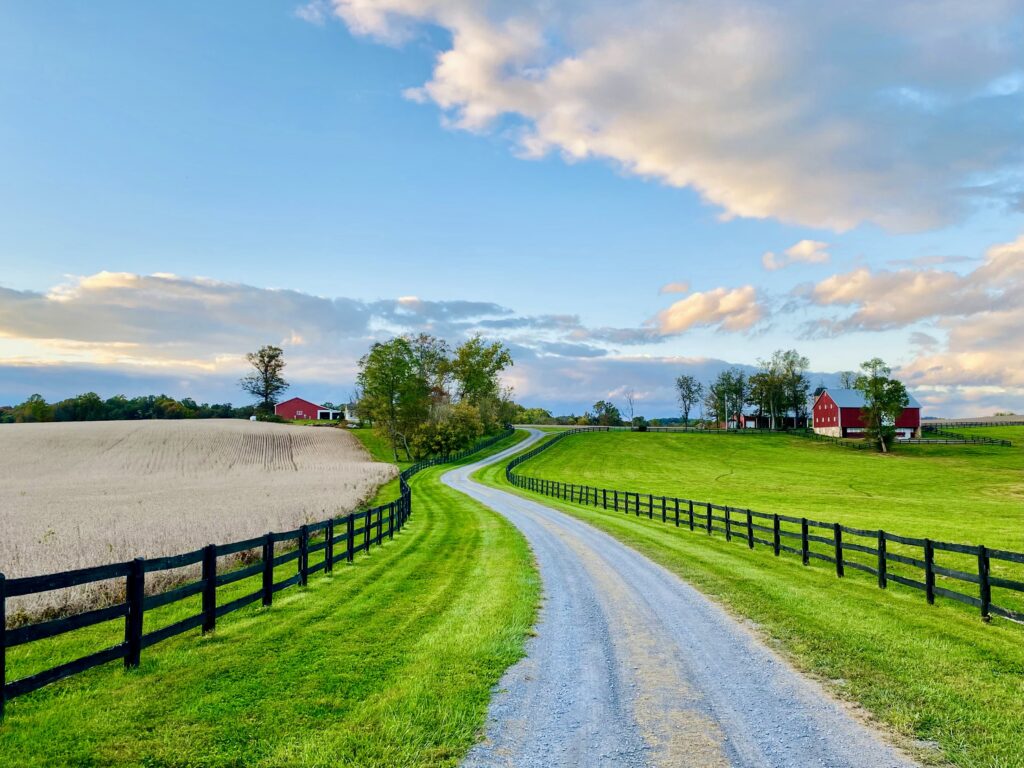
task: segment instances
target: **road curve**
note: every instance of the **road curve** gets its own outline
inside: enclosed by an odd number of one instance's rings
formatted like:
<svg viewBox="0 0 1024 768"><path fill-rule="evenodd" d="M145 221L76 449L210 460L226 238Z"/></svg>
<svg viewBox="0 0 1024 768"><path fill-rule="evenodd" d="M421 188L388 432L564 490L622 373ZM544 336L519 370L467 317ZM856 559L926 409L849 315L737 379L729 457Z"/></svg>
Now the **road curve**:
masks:
<svg viewBox="0 0 1024 768"><path fill-rule="evenodd" d="M526 657L506 672L490 704L484 740L470 751L463 765L469 768L503 766L531 768L610 766L726 766L796 768L908 768L916 764L892 748L811 680L800 675L715 604L667 570L597 529L544 505L474 482L469 475L480 467L503 459L544 436L532 429L530 438L513 449L446 473L441 480L505 516L527 537L536 558L545 591L535 636L528 641Z"/></svg>

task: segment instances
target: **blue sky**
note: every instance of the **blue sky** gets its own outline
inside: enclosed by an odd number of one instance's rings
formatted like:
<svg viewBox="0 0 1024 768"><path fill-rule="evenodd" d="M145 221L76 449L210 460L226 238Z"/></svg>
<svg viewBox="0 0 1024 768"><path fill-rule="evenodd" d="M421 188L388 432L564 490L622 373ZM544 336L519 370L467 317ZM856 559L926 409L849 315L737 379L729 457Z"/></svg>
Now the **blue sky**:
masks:
<svg viewBox="0 0 1024 768"><path fill-rule="evenodd" d="M336 3L21 4L0 11L0 401L16 401L36 390L53 399L91 388L106 394L155 388L200 399L243 399L234 387L245 351L263 342L284 343L297 393L337 400L351 388L355 360L375 337L426 329L458 337L479 331L512 344L519 364L510 380L522 401L570 411L635 388L651 413L672 412L671 379L687 369L708 377L725 364L751 364L780 347L807 353L816 373L851 369L876 353L890 361L935 414L1024 408L1024 362L1016 339L1024 323L1024 240L1021 185L1024 108L1024 23L1013 3L982 2L965 17L955 3L880 5L849 17L797 1L776 10L758 1L646 3L539 3L340 0Z"/></svg>

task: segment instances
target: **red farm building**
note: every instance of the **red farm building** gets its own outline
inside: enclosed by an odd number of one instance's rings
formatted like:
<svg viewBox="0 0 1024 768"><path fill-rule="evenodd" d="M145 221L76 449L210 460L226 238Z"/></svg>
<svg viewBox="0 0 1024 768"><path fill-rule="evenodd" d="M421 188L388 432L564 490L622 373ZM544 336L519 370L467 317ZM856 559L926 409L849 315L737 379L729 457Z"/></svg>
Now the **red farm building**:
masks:
<svg viewBox="0 0 1024 768"><path fill-rule="evenodd" d="M342 411L326 408L301 398L296 397L275 405L275 415L287 420L307 419L330 420L339 420L342 416Z"/></svg>
<svg viewBox="0 0 1024 768"><path fill-rule="evenodd" d="M860 412L864 404L864 397L862 391L851 389L829 389L822 391L813 403L813 428L816 433L837 437L861 437L865 431ZM919 402L909 394L909 403L895 422L897 438L904 439L920 436L921 419Z"/></svg>

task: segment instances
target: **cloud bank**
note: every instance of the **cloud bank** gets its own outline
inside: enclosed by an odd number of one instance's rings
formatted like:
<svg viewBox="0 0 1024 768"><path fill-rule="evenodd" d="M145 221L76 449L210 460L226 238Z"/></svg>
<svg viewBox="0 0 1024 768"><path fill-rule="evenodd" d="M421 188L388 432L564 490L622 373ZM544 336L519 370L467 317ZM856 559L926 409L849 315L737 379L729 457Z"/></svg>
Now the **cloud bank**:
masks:
<svg viewBox="0 0 1024 768"><path fill-rule="evenodd" d="M993 201L1010 208L1019 204L1022 189L1024 114L1024 7L1013 0L824 3L802 0L780 3L763 0L568 0L556 4L540 0L315 0L302 11L316 23L331 11L354 33L397 46L432 28L447 32L429 80L407 94L441 108L447 125L471 132L498 130L515 137L518 152L529 158L557 152L570 161L598 158L613 162L625 172L696 190L726 216L765 218L842 231L867 221L895 231L920 230L955 221L977 206Z"/></svg>

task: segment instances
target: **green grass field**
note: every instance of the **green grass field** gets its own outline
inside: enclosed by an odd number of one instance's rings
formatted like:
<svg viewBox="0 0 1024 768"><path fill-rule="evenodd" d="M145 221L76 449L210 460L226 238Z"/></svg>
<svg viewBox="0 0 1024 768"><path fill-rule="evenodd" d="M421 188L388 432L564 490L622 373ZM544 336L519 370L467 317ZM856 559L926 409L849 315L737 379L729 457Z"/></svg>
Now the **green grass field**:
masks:
<svg viewBox="0 0 1024 768"><path fill-rule="evenodd" d="M800 668L824 681L837 696L858 704L927 763L989 768L1024 767L1024 627L997 620L984 625L973 610L947 600L928 607L919 591L893 586L883 592L870 575L853 572L840 581L829 564L815 563L805 568L795 556L774 557L768 548L747 549L744 545L627 515L569 504L513 489L505 483L503 466L494 466L477 473L484 482L540 499L609 533L668 568L737 615L751 620L764 638ZM904 526L890 523L881 501L900 502L897 480L910 478L907 467L919 467L936 486L916 482L908 493L928 493L927 501L912 500L912 517L897 511L899 521L943 523L943 509L957 509L957 501L944 502L942 496L951 492L950 467L962 468L965 480L951 487L979 489L1000 519L992 531L1008 530L1021 504L999 498L1001 493L1019 493L1020 461L1018 450L968 447L969 455L953 456L953 445L933 455L945 472L928 466L929 457L916 448L889 459L783 437L614 433L574 436L518 468L523 473L577 482L696 495L702 490L718 501L778 510L794 488L823 516L831 509L839 520L872 520L896 531ZM966 515L946 528L954 535L970 528ZM873 496L865 497L851 489L869 481ZM977 470L963 465L975 455L985 464ZM818 457L831 472L814 472ZM790 503L783 508L791 512L810 509ZM931 514L930 505L946 505Z"/></svg>
<svg viewBox="0 0 1024 768"><path fill-rule="evenodd" d="M786 435L734 435L679 433L624 433L612 432L568 437L561 445L523 465L520 474L582 484L688 498L768 512L802 516L864 528L880 528L904 535L1024 551L1024 438L1010 448L982 445L903 445L888 456L866 451L854 451ZM985 436L1012 438L1010 432L1019 428L985 428Z"/></svg>
<svg viewBox="0 0 1024 768"><path fill-rule="evenodd" d="M505 520L436 481L445 468L437 466L413 478L414 511L407 528L393 540L348 564L337 564L333 576L312 575L307 589L293 588L277 594L273 607L247 609L223 618L211 637L189 633L144 651L140 668L128 672L113 663L8 703L7 717L0 727L0 763L12 766L434 766L455 764L475 740L482 725L491 688L505 668L520 657L538 604L539 584L525 541ZM114 622L8 651L8 673L11 679L118 641L122 625ZM146 613L147 631L198 611L198 599ZM220 603L255 589L258 576L217 591ZM520 433L487 450L495 453L523 438Z"/></svg>

